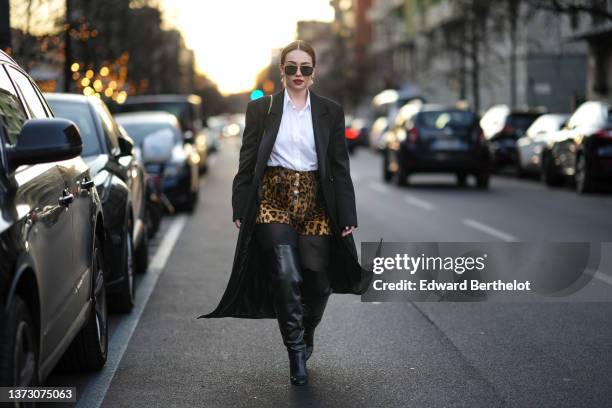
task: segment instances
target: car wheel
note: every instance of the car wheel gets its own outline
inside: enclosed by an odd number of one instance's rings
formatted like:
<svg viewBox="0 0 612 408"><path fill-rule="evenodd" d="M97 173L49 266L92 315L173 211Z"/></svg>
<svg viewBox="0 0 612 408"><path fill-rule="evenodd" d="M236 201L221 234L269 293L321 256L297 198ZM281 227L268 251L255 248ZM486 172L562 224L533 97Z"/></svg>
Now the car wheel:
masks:
<svg viewBox="0 0 612 408"><path fill-rule="evenodd" d="M405 169L404 169L402 164L401 161L398 164L398 170L396 176L396 185L402 187L402 186L406 186L409 184L408 179L409 175Z"/></svg>
<svg viewBox="0 0 612 408"><path fill-rule="evenodd" d="M542 179L544 183L548 186L560 186L562 183L562 177L558 173L552 157L550 153L543 155L542 160Z"/></svg>
<svg viewBox="0 0 612 408"><path fill-rule="evenodd" d="M60 361L60 366L71 371L96 371L101 369L106 362L108 350L108 318L104 271L104 260L102 247L98 238L96 236L94 247L92 265L92 274L93 278L91 300L92 306L87 320L84 326L77 335Z"/></svg>
<svg viewBox="0 0 612 408"><path fill-rule="evenodd" d="M122 269L123 269L121 286L118 293L113 294L109 302L109 306L113 312L126 313L130 312L133 308L135 302L134 297L134 281L135 261L133 239L133 225L131 221L129 221L126 227L126 232L124 238L124 245Z"/></svg>
<svg viewBox="0 0 612 408"><path fill-rule="evenodd" d="M189 195L189 199L182 207L185 211L189 213L193 213L194 212L197 205L198 199L198 193L196 192L190 192Z"/></svg>
<svg viewBox="0 0 612 408"><path fill-rule="evenodd" d="M489 188L490 180L490 175L489 171L483 171L475 175L476 179L476 184L477 188L482 189L487 189Z"/></svg>
<svg viewBox="0 0 612 408"><path fill-rule="evenodd" d="M576 161L575 176L576 191L581 194L592 192L594 191L592 176L588 168L584 154L578 154Z"/></svg>
<svg viewBox="0 0 612 408"><path fill-rule="evenodd" d="M0 338L0 386L32 386L37 384L38 380L37 374L38 370L38 355L36 333L30 313L26 304L19 295L15 295L6 311L5 318L1 325Z"/></svg>
<svg viewBox="0 0 612 408"><path fill-rule="evenodd" d="M391 181L393 174L389 169L389 159L387 150L386 149L382 151L382 159L383 167L382 171L383 177L383 181L387 182Z"/></svg>
<svg viewBox="0 0 612 408"><path fill-rule="evenodd" d="M147 272L149 259L148 255L148 240L149 236L148 227L145 223L144 231L142 232L140 241L138 247L135 252L135 265L136 273L143 274Z"/></svg>
<svg viewBox="0 0 612 408"><path fill-rule="evenodd" d="M523 179L527 178L529 174L528 173L523 166L519 157L519 159L516 166L516 171L517 177Z"/></svg>
<svg viewBox="0 0 612 408"><path fill-rule="evenodd" d="M458 186L462 187L466 186L467 176L467 174L463 173L457 173L456 176L456 181Z"/></svg>
<svg viewBox="0 0 612 408"><path fill-rule="evenodd" d="M146 210L147 214L146 218L147 220L147 231L149 239L153 238L159 229L160 224L163 211L161 203L148 201Z"/></svg>

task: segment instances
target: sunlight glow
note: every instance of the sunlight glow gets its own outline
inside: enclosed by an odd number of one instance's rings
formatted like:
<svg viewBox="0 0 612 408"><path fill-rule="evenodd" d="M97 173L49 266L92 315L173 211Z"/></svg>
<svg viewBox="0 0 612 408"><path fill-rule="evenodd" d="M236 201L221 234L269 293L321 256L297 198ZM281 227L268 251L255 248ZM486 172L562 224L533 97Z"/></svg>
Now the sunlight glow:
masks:
<svg viewBox="0 0 612 408"><path fill-rule="evenodd" d="M194 50L196 58L196 70L204 73L217 83L221 92L225 94L253 90L257 73L269 64L274 49L282 47L296 38L297 21L307 20L331 21L333 17L333 9L329 4L329 0L312 0L307 2L292 0L225 0L221 1L203 0L164 0L161 4L167 26L179 29L183 34L187 47Z"/></svg>

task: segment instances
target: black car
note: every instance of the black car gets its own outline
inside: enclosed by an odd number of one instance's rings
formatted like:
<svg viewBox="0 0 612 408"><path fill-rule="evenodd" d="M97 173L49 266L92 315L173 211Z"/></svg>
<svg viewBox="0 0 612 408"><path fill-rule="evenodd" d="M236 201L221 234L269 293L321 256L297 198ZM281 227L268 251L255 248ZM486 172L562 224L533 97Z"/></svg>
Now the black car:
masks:
<svg viewBox="0 0 612 408"><path fill-rule="evenodd" d="M565 178L574 178L576 189L580 194L595 191L600 183L612 183L612 106L607 102L589 101L579 106L568 120L566 126L554 136L554 140L549 141L543 153L542 165L543 169L543 179L547 185L560 185Z"/></svg>
<svg viewBox="0 0 612 408"><path fill-rule="evenodd" d="M79 370L99 370L105 364L107 353L107 315L105 291L104 246L105 230L100 200L87 165L79 156L83 143L74 122L55 118L40 92L24 71L0 50L0 386L33 386L42 383L60 360L64 367Z"/></svg>
<svg viewBox="0 0 612 408"><path fill-rule="evenodd" d="M397 185L407 185L409 176L418 172L437 173L456 173L458 185L465 185L468 174L473 174L476 179L476 185L480 188L488 188L490 173L490 157L488 147L478 123L478 116L471 111L437 105L425 104L425 105L410 103L399 109L393 128L385 134L385 147L383 151L383 179L389 182L395 173Z"/></svg>
<svg viewBox="0 0 612 408"><path fill-rule="evenodd" d="M157 95L138 95L128 97L124 103L117 105L113 108L115 113L130 113L150 111L164 111L173 114L178 120L183 133L183 140L195 147L200 157L199 165L200 173L206 173L208 166L208 154L218 150L218 139L214 137L213 133L206 130L202 115L202 99L196 95L155 94Z"/></svg>
<svg viewBox="0 0 612 408"><path fill-rule="evenodd" d="M495 105L485 112L480 121L480 125L483 130L484 136L489 142L489 147L491 152L492 168L498 168L504 166L516 166L518 163L518 157L517 142L518 138L524 135L526 131L531 125L542 113L535 111L512 109L505 105Z"/></svg>
<svg viewBox="0 0 612 408"><path fill-rule="evenodd" d="M116 123L103 102L96 97L71 94L44 94L56 116L66 118L75 122L81 131L83 142L83 158L89 166L103 205L106 231L107 264L111 272L107 282L107 292L109 296L109 305L114 311L129 312L134 306L134 272L145 273L148 265L148 237L146 229L146 187L143 168L133 154L133 142L121 134Z"/></svg>
<svg viewBox="0 0 612 408"><path fill-rule="evenodd" d="M145 138L153 134L167 132L173 136L174 143L169 160L164 163L145 163L147 172L152 175L158 177L164 194L170 201L172 205L190 212L194 211L199 197L199 178L198 165L199 155L192 145L183 143L179 124L176 117L166 112L137 112L125 114L116 114L115 117L118 123L126 130L137 146L141 147Z"/></svg>
<svg viewBox="0 0 612 408"><path fill-rule="evenodd" d="M346 117L345 130L345 134L348 150L350 154L354 153L356 147L361 146L368 146L369 142L368 138L369 130L368 125L366 119L360 118L354 118L350 116Z"/></svg>
<svg viewBox="0 0 612 408"><path fill-rule="evenodd" d="M569 116L568 114L554 113L549 113L538 117L528 129L522 137L517 140L518 157L517 168L517 173L519 177L525 177L531 174L541 176L541 169L543 147L552 141L564 126Z"/></svg>

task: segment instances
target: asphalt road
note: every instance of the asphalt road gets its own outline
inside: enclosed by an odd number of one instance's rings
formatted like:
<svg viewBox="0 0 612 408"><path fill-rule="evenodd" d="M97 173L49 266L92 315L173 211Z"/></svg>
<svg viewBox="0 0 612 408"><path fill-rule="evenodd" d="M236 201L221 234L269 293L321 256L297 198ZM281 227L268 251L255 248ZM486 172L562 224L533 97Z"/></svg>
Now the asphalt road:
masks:
<svg viewBox="0 0 612 408"><path fill-rule="evenodd" d="M151 253L167 250L173 235L178 239L167 257L155 255L158 268L138 280L137 288L141 310L130 316L113 316L111 335L113 361L97 375L53 374L46 385L77 385L81 406L214 407L297 406L328 407L429 406L496 407L599 407L612 405L612 303L495 304L491 303L362 303L357 295L333 295L316 337L315 352L309 363L310 385L302 388L289 385L287 358L275 320L224 319L198 320L194 317L214 309L228 281L238 231L231 222L230 185L238 163L238 146L232 141L224 143L203 183L197 212L186 221L176 217L167 218ZM536 182L495 175L489 191L456 187L453 176L413 176L411 187L401 188L381 182L379 157L363 149L350 158L358 205L359 228L354 232L358 248L361 241L464 241L612 241L612 194L578 196L569 187L549 189ZM612 292L612 270L598 284Z"/></svg>

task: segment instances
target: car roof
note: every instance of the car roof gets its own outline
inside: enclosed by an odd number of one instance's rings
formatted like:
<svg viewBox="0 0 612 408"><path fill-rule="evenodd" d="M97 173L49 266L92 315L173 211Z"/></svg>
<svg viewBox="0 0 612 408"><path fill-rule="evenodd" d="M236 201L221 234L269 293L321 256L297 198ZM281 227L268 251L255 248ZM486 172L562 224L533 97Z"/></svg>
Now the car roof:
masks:
<svg viewBox="0 0 612 408"><path fill-rule="evenodd" d="M191 103L200 104L202 99L197 95L192 94L188 95L172 94L157 94L155 95L141 95L129 96L124 103L127 105L131 104L146 103L173 102L187 102Z"/></svg>
<svg viewBox="0 0 612 408"><path fill-rule="evenodd" d="M60 93L44 92L43 95L47 100L60 101L70 102L89 103L93 103L96 98L95 96L88 96L79 94L65 93Z"/></svg>
<svg viewBox="0 0 612 408"><path fill-rule="evenodd" d="M452 106L440 104L424 104L421 109L420 112L433 112L444 111L463 112L474 113L472 110L468 109L462 109L455 106Z"/></svg>
<svg viewBox="0 0 612 408"><path fill-rule="evenodd" d="M18 65L15 60L10 57L7 53L0 49L0 61L5 62L9 62L13 64Z"/></svg>
<svg viewBox="0 0 612 408"><path fill-rule="evenodd" d="M178 124L177 118L173 115L165 111L141 111L137 112L123 113L118 113L113 115L117 122L126 123L154 122L163 122L170 123L174 125Z"/></svg>

